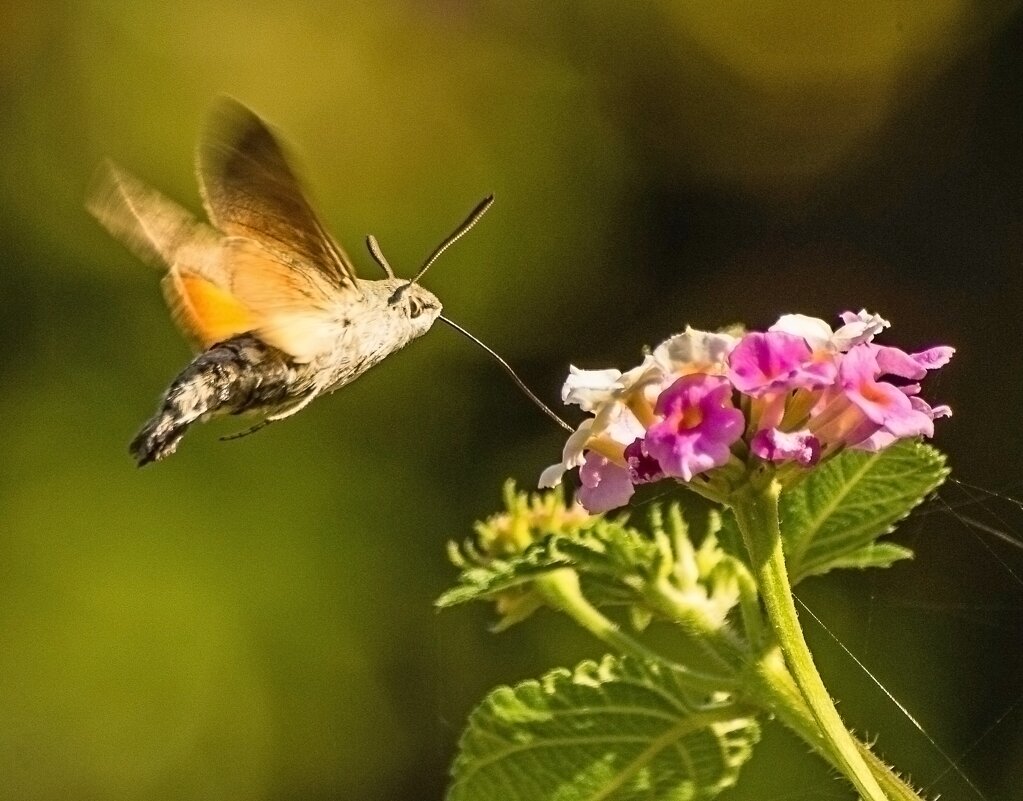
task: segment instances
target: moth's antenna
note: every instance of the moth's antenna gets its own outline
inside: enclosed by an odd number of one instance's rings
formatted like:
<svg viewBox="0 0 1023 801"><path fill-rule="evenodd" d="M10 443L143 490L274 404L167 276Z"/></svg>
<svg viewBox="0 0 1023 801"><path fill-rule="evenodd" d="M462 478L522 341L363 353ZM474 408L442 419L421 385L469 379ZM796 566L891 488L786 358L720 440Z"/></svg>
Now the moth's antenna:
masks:
<svg viewBox="0 0 1023 801"><path fill-rule="evenodd" d="M388 278L395 278L394 272L383 254L378 242L374 235L369 235L366 241L369 252L374 260L385 272Z"/></svg>
<svg viewBox="0 0 1023 801"><path fill-rule="evenodd" d="M515 372L513 368L495 351L467 330L443 315L439 315L440 320L472 341L494 358L509 375L522 392L542 411L557 424L568 432L575 430L533 393ZM486 197L473 209L465 220L428 256L419 272L409 283L400 288L399 292L412 284L416 284L442 253L463 236L476 224L493 203L495 197L491 194ZM393 271L383 255L374 236L369 236L366 242L373 258L385 271L389 277L394 277Z"/></svg>
<svg viewBox="0 0 1023 801"><path fill-rule="evenodd" d="M505 370L516 384L531 401L535 404L552 420L567 431L574 432L573 428L537 397L519 377L508 363L492 349L471 333L447 317L440 315L439 319L478 345L495 359ZM450 240L454 241L472 225L479 216L493 198L488 198L470 217L471 222L463 226L463 230ZM440 250L447 246L448 241Z"/></svg>
<svg viewBox="0 0 1023 801"><path fill-rule="evenodd" d="M410 284L416 284L430 267L444 251L469 231L479 220L492 204L495 196L489 195L477 205L461 225L436 248L425 261L423 266L415 277L411 280Z"/></svg>

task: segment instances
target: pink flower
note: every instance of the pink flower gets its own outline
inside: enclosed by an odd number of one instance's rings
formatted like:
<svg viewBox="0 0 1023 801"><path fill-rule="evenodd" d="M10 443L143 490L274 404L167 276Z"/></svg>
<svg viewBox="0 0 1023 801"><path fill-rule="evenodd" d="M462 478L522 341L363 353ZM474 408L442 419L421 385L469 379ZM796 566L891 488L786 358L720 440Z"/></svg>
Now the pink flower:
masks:
<svg viewBox="0 0 1023 801"><path fill-rule="evenodd" d="M626 371L572 369L563 389L563 400L578 405L588 416L566 441L561 460L542 472L541 486L557 486L566 471L578 468L582 485L577 497L591 511L605 511L628 503L637 485L669 477L685 483L700 475L700 493L726 499L744 469L764 470L764 462L810 467L846 448L880 450L903 438L933 435L935 419L952 414L946 405L932 406L920 396L922 378L949 362L954 349L941 346L913 353L872 342L890 324L880 316L863 310L841 314L842 325L834 331L825 320L796 314L784 315L766 332L751 332L740 337L687 328L646 354L641 363ZM779 470L781 479L799 480L792 469Z"/></svg>
<svg viewBox="0 0 1023 801"><path fill-rule="evenodd" d="M631 479L634 484L651 483L665 477L664 473L656 459L647 452L646 444L643 439L636 439L633 443L626 447L624 453Z"/></svg>
<svg viewBox="0 0 1023 801"><path fill-rule="evenodd" d="M741 437L745 423L743 412L733 407L731 398L732 388L726 377L701 374L692 374L678 379L658 397L654 412L664 418L648 429L645 441L646 452L656 460L666 475L679 477L686 481L691 480L693 476L724 464L729 460L731 444Z"/></svg>
<svg viewBox="0 0 1023 801"><path fill-rule="evenodd" d="M766 428L757 432L751 443L751 451L760 458L768 461L779 462L794 461L803 466L812 466L819 461L821 454L821 444L817 437L806 430L794 432L784 432L776 428Z"/></svg>
<svg viewBox="0 0 1023 801"><path fill-rule="evenodd" d="M949 347L937 347L910 355L896 347L871 345L875 355L880 373L918 381L926 376L927 371L939 368L948 363L954 353L954 349Z"/></svg>
<svg viewBox="0 0 1023 801"><path fill-rule="evenodd" d="M828 353L814 354L803 337L779 331L763 333L751 333L742 338L729 355L729 378L736 389L745 394L755 397L802 388L821 388L831 383L835 375L835 364Z"/></svg>
<svg viewBox="0 0 1023 801"><path fill-rule="evenodd" d="M903 438L921 435L933 436L933 422L929 415L914 407L907 394L894 384L877 380L883 373L878 361L879 349L861 345L853 348L843 358L839 373L839 382L846 397L861 410L868 419L898 438Z"/></svg>
<svg viewBox="0 0 1023 801"><path fill-rule="evenodd" d="M933 419L950 414L950 410L943 406L934 408L917 396L920 390L919 384L895 384L881 379L885 374L900 379L916 379L948 361L953 352L951 348L937 348L911 355L895 348L863 344L854 347L842 357L836 386L824 396L815 413L810 427L825 442L839 443L870 450L880 449L899 439L918 436L933 437Z"/></svg>
<svg viewBox="0 0 1023 801"><path fill-rule="evenodd" d="M587 511L595 514L605 512L626 505L634 492L633 484L628 470L612 462L605 457L590 450L586 455L579 472L581 485L576 495L577 499Z"/></svg>
<svg viewBox="0 0 1023 801"><path fill-rule="evenodd" d="M877 452L889 446L900 438L885 429L880 429L867 438L860 441L853 446L857 449L873 452ZM931 407L927 402L912 393L909 397L910 402L916 411L929 417L932 421L941 417L949 417L953 414L951 408L946 405Z"/></svg>

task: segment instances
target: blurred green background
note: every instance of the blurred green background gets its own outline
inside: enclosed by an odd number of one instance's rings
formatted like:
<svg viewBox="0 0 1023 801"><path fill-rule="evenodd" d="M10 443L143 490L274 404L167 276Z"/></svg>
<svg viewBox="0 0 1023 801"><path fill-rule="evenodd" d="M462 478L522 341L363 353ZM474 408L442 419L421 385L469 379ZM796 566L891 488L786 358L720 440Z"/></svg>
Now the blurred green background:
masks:
<svg viewBox="0 0 1023 801"><path fill-rule="evenodd" d="M138 472L125 447L190 353L165 312L156 280L82 211L85 186L99 159L109 155L192 208L199 208L191 154L212 98L224 92L240 98L285 132L327 223L371 276L360 242L371 231L406 276L485 192L496 192L496 208L426 279L451 314L510 359L544 398L554 401L567 366L622 366L686 323L711 328L741 320L762 327L789 310L827 317L864 306L894 320L890 341L914 348L949 342L960 352L928 394L956 408L937 436L962 482L1020 496L1023 391L1019 348L1023 287L1023 22L1018 3L987 2L515 3L415 2L6 2L0 9L0 253L0 799L416 800L441 798L455 742L468 710L490 689L602 651L550 614L495 637L486 608L435 614L431 602L453 579L442 546L497 506L504 476L528 485L559 453L563 437L480 352L440 327L344 391L255 436L222 445L230 423L197 428L171 460ZM1023 519L1012 500L953 485L922 512L897 535L919 551L916 563L808 581L800 595L911 711L977 787L976 793L820 629L807 623L812 646L847 719L918 783L946 799L1023 799L1023 553L976 524L1022 539ZM851 794L786 733L772 727L730 799L851 799Z"/></svg>

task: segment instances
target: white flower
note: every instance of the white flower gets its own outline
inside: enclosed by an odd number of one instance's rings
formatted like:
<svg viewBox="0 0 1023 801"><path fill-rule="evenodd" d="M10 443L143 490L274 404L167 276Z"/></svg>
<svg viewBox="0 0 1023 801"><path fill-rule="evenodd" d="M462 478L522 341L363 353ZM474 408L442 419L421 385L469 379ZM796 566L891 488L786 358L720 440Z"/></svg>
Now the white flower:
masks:
<svg viewBox="0 0 1023 801"><path fill-rule="evenodd" d="M803 338L813 351L846 352L856 345L871 341L881 331L891 324L878 315L862 310L857 313L845 312L840 316L845 324L834 332L824 320L799 314L784 315L768 330L774 332L783 332Z"/></svg>
<svg viewBox="0 0 1023 801"><path fill-rule="evenodd" d="M832 328L824 320L800 314L790 314L781 316L778 321L767 330L771 332L780 332L802 337L813 351L829 350L833 334Z"/></svg>
<svg viewBox="0 0 1023 801"><path fill-rule="evenodd" d="M861 309L859 313L843 312L840 316L845 324L834 333L833 340L841 352L846 352L852 347L859 344L869 342L884 329L890 327L890 322L875 314L868 313L865 309Z"/></svg>
<svg viewBox="0 0 1023 801"><path fill-rule="evenodd" d="M561 482L563 475L566 471L582 465L584 460L583 453L586 445L590 438L594 420L588 419L583 421L577 429L568 438L563 449L562 460L548 467L542 472L538 482L539 488L552 488L558 486Z"/></svg>
<svg viewBox="0 0 1023 801"><path fill-rule="evenodd" d="M700 331L687 326L683 333L672 336L654 349L652 356L653 360L664 372L672 375L673 379L683 375L697 372L709 374L724 374L728 370L727 357L739 339L729 334Z"/></svg>
<svg viewBox="0 0 1023 801"><path fill-rule="evenodd" d="M549 466L542 472L538 484L539 488L550 488L559 485L564 473L583 464L585 460L585 450L597 450L606 457L621 462L623 449L645 434L645 430L633 413L623 403L612 401L603 405L598 411L596 417L584 420L566 441L560 462Z"/></svg>
<svg viewBox="0 0 1023 801"><path fill-rule="evenodd" d="M588 370L572 366L561 392L564 403L576 405L594 416L584 421L566 440L561 461L546 468L540 476L539 487L546 488L557 486L566 471L583 465L586 451L594 450L614 462L622 462L624 448L644 435L659 394L681 376L698 372L721 375L727 371L727 356L738 340L735 336L700 331L687 327L685 331L664 341L637 366L624 373L616 369Z"/></svg>
<svg viewBox="0 0 1023 801"><path fill-rule="evenodd" d="M622 375L621 371L616 369L590 370L581 369L570 365L570 373L563 386L561 396L564 403L578 405L583 411L592 412L600 405L611 399L618 382Z"/></svg>

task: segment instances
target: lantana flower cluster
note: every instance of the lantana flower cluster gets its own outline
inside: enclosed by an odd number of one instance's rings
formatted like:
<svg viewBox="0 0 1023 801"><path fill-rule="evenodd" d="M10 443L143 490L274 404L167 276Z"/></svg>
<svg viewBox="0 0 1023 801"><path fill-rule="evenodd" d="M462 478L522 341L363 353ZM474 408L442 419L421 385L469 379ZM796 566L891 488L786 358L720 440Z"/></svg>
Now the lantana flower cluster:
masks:
<svg viewBox="0 0 1023 801"><path fill-rule="evenodd" d="M835 331L823 320L796 314L783 316L765 332L713 333L689 328L660 344L631 370L585 370L572 367L562 390L562 399L590 414L568 438L560 462L544 470L539 486L556 487L567 470L579 468L578 500L589 512L604 512L627 504L639 484L671 478L718 497L727 495L728 485L752 467L774 465L780 475L812 466L846 448L878 451L901 439L933 436L933 420L952 414L947 405L932 406L920 396L920 380L949 361L955 350L944 345L913 353L872 342L889 322L864 310L841 314L842 325Z"/></svg>

